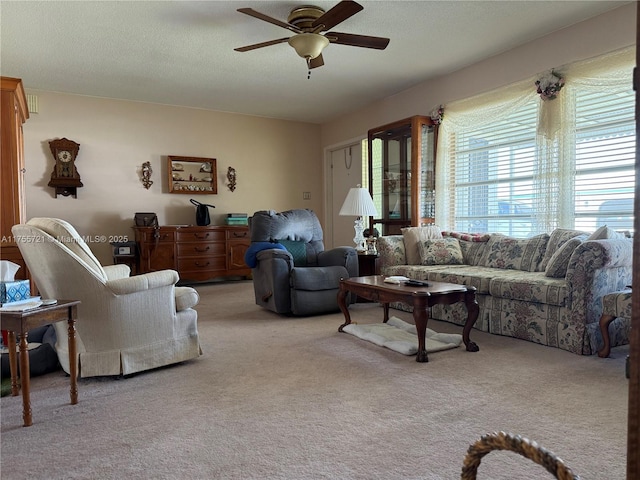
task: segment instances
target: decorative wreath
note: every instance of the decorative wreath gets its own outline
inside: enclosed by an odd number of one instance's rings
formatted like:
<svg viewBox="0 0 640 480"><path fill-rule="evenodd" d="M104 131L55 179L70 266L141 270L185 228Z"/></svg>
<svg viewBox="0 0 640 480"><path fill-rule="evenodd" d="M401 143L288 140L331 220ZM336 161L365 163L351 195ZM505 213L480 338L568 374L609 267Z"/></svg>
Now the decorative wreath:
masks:
<svg viewBox="0 0 640 480"><path fill-rule="evenodd" d="M444 114L444 108L441 104L440 106L431 112L430 117L434 124L438 125L442 122Z"/></svg>
<svg viewBox="0 0 640 480"><path fill-rule="evenodd" d="M564 78L560 75L552 70L551 72L545 75L535 82L537 88L537 92L540 96L542 100L551 100L555 99L565 83Z"/></svg>

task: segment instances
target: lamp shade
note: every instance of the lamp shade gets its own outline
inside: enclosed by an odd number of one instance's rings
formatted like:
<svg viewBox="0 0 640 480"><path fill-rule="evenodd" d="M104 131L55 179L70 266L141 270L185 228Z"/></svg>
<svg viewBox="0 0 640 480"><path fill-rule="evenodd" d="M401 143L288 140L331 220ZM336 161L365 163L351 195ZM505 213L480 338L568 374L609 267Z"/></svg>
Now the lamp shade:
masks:
<svg viewBox="0 0 640 480"><path fill-rule="evenodd" d="M289 45L294 48L298 55L303 58L310 59L314 59L320 55L325 47L329 44L329 40L323 35L311 33L301 33L293 36L288 39Z"/></svg>
<svg viewBox="0 0 640 480"><path fill-rule="evenodd" d="M378 213L371 197L367 189L359 186L350 189L346 198L339 212L339 215L346 216L351 215L360 217L369 216L377 216Z"/></svg>

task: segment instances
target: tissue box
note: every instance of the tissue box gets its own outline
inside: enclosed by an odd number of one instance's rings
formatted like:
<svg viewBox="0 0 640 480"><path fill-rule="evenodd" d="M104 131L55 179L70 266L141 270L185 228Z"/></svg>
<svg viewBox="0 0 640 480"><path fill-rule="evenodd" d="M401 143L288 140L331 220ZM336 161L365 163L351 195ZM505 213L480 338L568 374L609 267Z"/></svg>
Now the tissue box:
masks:
<svg viewBox="0 0 640 480"><path fill-rule="evenodd" d="M0 302L1 304L24 300L30 298L30 285L29 280L16 280L12 281L0 281Z"/></svg>

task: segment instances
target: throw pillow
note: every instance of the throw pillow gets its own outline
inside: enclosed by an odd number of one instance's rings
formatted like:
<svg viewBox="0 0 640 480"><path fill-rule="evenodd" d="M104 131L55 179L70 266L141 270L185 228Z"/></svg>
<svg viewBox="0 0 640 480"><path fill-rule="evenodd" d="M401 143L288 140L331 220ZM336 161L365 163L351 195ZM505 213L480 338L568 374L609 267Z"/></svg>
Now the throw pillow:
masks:
<svg viewBox="0 0 640 480"><path fill-rule="evenodd" d="M539 266L538 271L545 271L552 256L570 239L580 235L589 235L585 232L576 230L558 228L553 230L550 236L542 261Z"/></svg>
<svg viewBox="0 0 640 480"><path fill-rule="evenodd" d="M467 241L472 242L487 242L491 238L491 234L487 233L470 233L447 231L442 232L443 237L448 236Z"/></svg>
<svg viewBox="0 0 640 480"><path fill-rule="evenodd" d="M624 234L617 232L606 225L600 227L587 238L587 240L599 240L603 239L626 238Z"/></svg>
<svg viewBox="0 0 640 480"><path fill-rule="evenodd" d="M582 242L586 240L587 236L586 234L584 235L579 235L569 239L558 249L555 252L551 257L545 270L545 276L556 278L564 278L566 274L570 259L574 251Z"/></svg>
<svg viewBox="0 0 640 480"><path fill-rule="evenodd" d="M511 269L534 272L542 260L549 237L549 234L541 234L530 238L522 239L498 235L494 235L487 245L481 265L494 268Z"/></svg>
<svg viewBox="0 0 640 480"><path fill-rule="evenodd" d="M428 240L419 243L419 252L422 265L435 265L458 264L463 264L463 255L458 240L450 237L440 239Z"/></svg>
<svg viewBox="0 0 640 480"><path fill-rule="evenodd" d="M406 227L401 229L404 240L407 264L410 265L421 265L421 260L419 250L419 244L430 239L443 239L440 227L433 225L421 227Z"/></svg>
<svg viewBox="0 0 640 480"><path fill-rule="evenodd" d="M491 234L485 233L467 233L444 231L446 232L442 232L443 237L450 237L457 238L463 255L463 264L476 266L480 264L479 262L482 260L487 243L491 238Z"/></svg>
<svg viewBox="0 0 640 480"><path fill-rule="evenodd" d="M293 257L295 267L303 267L307 266L306 242L302 241L282 240L276 240L276 242L282 245Z"/></svg>

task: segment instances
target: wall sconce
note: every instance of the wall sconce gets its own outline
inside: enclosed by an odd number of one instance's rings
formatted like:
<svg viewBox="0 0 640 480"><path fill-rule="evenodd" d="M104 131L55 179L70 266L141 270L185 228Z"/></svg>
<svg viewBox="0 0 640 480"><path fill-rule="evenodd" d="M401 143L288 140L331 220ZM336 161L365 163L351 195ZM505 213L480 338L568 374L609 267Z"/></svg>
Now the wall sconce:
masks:
<svg viewBox="0 0 640 480"><path fill-rule="evenodd" d="M152 170L151 165L149 161L142 163L142 176L141 180L143 185L146 189L149 189L153 183L153 181L149 178L151 178Z"/></svg>
<svg viewBox="0 0 640 480"><path fill-rule="evenodd" d="M231 192L235 191L236 187L236 170L230 166L229 166L227 171L228 187Z"/></svg>

